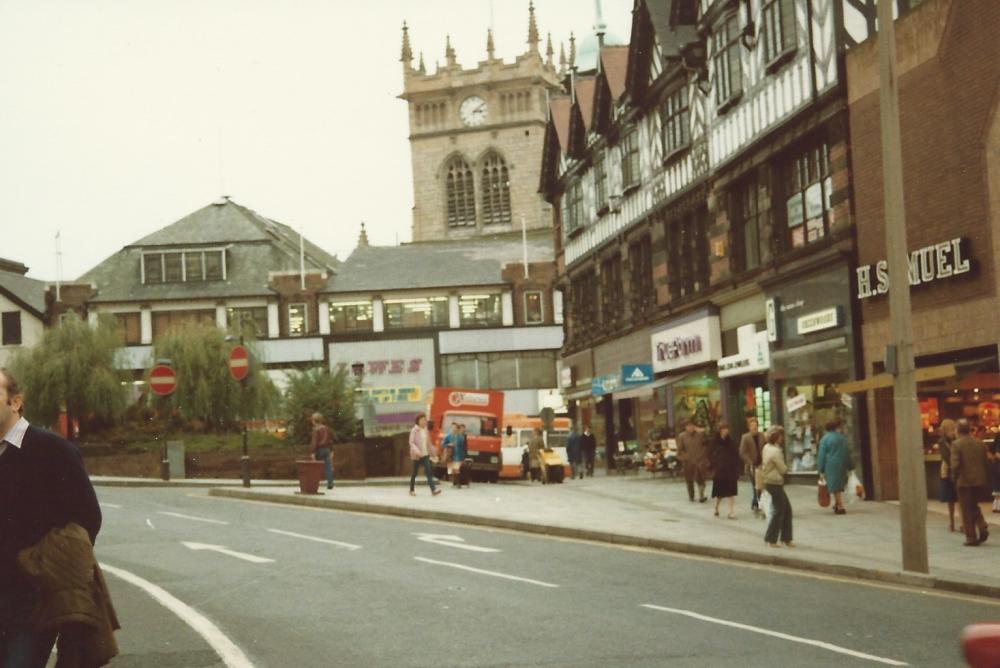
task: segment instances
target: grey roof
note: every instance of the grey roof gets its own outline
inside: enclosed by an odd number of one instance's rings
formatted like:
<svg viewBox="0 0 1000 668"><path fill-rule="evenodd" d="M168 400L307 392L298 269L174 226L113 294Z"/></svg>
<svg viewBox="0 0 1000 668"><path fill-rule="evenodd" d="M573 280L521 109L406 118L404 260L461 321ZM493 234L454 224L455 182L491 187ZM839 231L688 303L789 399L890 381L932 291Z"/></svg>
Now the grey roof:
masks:
<svg viewBox="0 0 1000 668"><path fill-rule="evenodd" d="M83 275L79 280L96 285L97 294L91 301L96 303L126 301L203 299L266 295L271 293L268 277L270 271L297 271L299 267L299 235L292 228L262 216L227 199L207 206L117 252ZM226 245L227 280L152 284L141 284L140 262L143 250L163 249ZM324 270L332 274L341 264L337 258L305 239L306 270Z"/></svg>
<svg viewBox="0 0 1000 668"><path fill-rule="evenodd" d="M501 274L503 266L522 261L523 249L520 232L452 241L410 243L398 246L358 246L328 282L325 291L331 293L366 292L380 290L396 290L498 285L504 282ZM552 262L554 258L552 234L550 230L536 230L528 233L527 245L529 262Z"/></svg>
<svg viewBox="0 0 1000 668"><path fill-rule="evenodd" d="M692 24L675 23L676 20L684 18L680 16L681 6L674 7L677 3L690 4L692 0L660 0L646 3L652 23L657 35L664 57L676 57L680 54L682 47L699 39L696 26Z"/></svg>
<svg viewBox="0 0 1000 668"><path fill-rule="evenodd" d="M32 312L37 316L42 318L46 310L45 296L46 282L26 277L19 272L4 271L0 270L0 291Z"/></svg>

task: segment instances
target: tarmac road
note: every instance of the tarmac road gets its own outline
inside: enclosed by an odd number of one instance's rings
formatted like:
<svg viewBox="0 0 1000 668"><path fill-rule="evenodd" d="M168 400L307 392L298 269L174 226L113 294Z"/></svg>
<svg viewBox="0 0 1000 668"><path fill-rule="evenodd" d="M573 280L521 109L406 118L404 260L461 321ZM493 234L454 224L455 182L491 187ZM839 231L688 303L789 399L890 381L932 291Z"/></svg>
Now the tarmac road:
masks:
<svg viewBox="0 0 1000 668"><path fill-rule="evenodd" d="M743 564L432 522L213 498L204 492L181 489L98 488L106 519L97 546L124 628L119 634L123 655L111 665L159 668L215 666L594 666L815 666L892 665L961 666L957 635L970 622L1000 618L1000 602L826 577Z"/></svg>

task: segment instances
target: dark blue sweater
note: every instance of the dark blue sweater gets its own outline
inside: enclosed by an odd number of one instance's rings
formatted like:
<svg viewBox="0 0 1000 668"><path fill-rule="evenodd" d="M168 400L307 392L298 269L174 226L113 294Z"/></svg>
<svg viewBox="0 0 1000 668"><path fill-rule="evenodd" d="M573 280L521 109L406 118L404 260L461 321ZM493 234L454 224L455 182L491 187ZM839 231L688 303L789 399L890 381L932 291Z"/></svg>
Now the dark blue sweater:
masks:
<svg viewBox="0 0 1000 668"><path fill-rule="evenodd" d="M4 592L27 587L16 566L16 556L19 551L36 543L50 530L74 522L85 528L94 542L101 525L101 510L76 446L55 434L29 425L20 449L9 444L0 459L0 589Z"/></svg>

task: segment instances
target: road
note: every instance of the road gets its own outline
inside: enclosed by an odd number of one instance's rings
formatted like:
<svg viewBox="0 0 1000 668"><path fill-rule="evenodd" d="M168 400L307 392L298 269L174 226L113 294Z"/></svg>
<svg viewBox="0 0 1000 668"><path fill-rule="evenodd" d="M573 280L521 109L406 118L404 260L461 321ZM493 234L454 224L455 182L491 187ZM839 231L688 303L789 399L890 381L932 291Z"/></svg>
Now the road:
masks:
<svg viewBox="0 0 1000 668"><path fill-rule="evenodd" d="M105 519L97 548L124 626L118 637L123 653L112 665L157 668L217 666L429 666L745 666L961 665L956 639L965 623L1000 618L1000 602L938 594L736 563L430 522L212 498L196 490L99 488Z"/></svg>

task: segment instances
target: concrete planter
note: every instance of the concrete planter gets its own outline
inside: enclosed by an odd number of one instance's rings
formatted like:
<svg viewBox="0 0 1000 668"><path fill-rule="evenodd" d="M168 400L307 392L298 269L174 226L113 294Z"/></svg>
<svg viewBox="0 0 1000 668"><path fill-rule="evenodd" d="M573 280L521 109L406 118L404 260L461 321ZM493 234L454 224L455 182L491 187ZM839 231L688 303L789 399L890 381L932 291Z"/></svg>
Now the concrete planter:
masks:
<svg viewBox="0 0 1000 668"><path fill-rule="evenodd" d="M301 494L318 494L320 481L325 477L325 463L321 461L310 460L296 460L296 469L299 481Z"/></svg>

